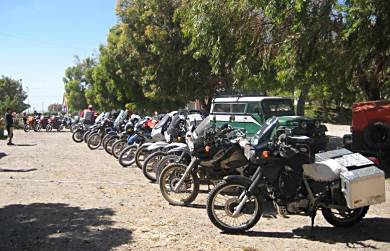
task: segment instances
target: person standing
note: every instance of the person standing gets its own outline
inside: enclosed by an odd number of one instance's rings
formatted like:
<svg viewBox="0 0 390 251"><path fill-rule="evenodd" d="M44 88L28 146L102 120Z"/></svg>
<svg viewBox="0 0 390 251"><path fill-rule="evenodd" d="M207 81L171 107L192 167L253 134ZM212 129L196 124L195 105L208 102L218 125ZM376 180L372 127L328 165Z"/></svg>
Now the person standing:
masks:
<svg viewBox="0 0 390 251"><path fill-rule="evenodd" d="M15 145L12 143L13 135L13 131L14 127L13 122L13 117L12 112L10 108L7 108L5 116L6 127L8 134L9 141L8 141L7 145Z"/></svg>

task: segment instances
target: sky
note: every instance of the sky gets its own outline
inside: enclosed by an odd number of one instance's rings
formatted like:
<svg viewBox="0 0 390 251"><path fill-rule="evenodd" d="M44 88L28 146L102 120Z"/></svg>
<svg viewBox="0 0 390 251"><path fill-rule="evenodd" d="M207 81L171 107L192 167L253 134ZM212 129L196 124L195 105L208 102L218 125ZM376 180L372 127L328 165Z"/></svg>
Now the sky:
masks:
<svg viewBox="0 0 390 251"><path fill-rule="evenodd" d="M26 101L31 107L30 112L34 108L38 111L47 110L48 105L54 103L62 103L64 91L63 77L65 69L73 64L75 55L83 58L97 53L99 45L104 44L109 30L117 21L115 13L115 0L0 0L0 75L8 76L14 79L21 80L23 85L23 89L27 92L29 97Z"/></svg>

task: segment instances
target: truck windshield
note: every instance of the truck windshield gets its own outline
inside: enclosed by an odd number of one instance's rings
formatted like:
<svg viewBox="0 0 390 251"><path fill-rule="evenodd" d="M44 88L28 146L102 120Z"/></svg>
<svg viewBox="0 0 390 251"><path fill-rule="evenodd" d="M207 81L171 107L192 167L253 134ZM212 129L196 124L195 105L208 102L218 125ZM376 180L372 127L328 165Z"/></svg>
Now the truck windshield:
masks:
<svg viewBox="0 0 390 251"><path fill-rule="evenodd" d="M293 103L292 105L292 100L288 99L269 99L267 100L263 100L262 102L262 106L264 114L274 116L272 115L279 116L290 116L295 115L294 110Z"/></svg>

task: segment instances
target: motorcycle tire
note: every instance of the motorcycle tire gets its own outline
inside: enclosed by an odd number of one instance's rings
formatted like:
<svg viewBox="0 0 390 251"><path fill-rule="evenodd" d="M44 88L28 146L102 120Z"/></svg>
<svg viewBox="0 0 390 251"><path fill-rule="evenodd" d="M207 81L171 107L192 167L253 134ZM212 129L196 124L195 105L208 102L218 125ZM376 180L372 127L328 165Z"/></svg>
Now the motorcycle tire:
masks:
<svg viewBox="0 0 390 251"><path fill-rule="evenodd" d="M332 210L333 209L326 208L322 208L321 210L324 217L327 222L336 227L343 227L341 228L350 227L360 222L365 216L368 212L369 206L365 207L359 208L351 210L346 210L349 212L339 212L342 218L338 217Z"/></svg>
<svg viewBox="0 0 390 251"><path fill-rule="evenodd" d="M234 216L232 215L232 211L238 204L237 199L232 198L228 200L222 205L216 205L217 201L216 199L218 195L224 192L228 194L232 194L232 191L229 193L229 189L236 188L240 188L240 190L245 191L247 187L239 182L235 182L227 181L223 180L214 187L210 192L208 196L207 203L207 213L210 220L214 225L223 231L231 233L243 232L255 226L260 219L262 215L261 201L259 197L255 196L251 197L254 201L254 206L252 207L254 211L251 218L242 224L240 224L237 226L230 225L218 217L215 210L220 210L221 213L225 213L236 220L236 219L242 215ZM239 198L242 192L236 192L237 197ZM232 203L228 205L225 203ZM243 209L245 211L245 205Z"/></svg>
<svg viewBox="0 0 390 251"><path fill-rule="evenodd" d="M112 155L112 149L113 145L116 141L119 138L114 136L112 138L111 136L108 140L107 139L105 143L103 139L103 146L105 150L108 154Z"/></svg>
<svg viewBox="0 0 390 251"><path fill-rule="evenodd" d="M157 163L156 178L157 182L158 181L161 173L164 168L168 165L172 163L175 163L179 161L180 157L180 156L172 154L168 155L167 155Z"/></svg>
<svg viewBox="0 0 390 251"><path fill-rule="evenodd" d="M93 132L91 131L86 131L83 136L83 140L86 144L88 141L89 135Z"/></svg>
<svg viewBox="0 0 390 251"><path fill-rule="evenodd" d="M114 135L107 134L103 137L102 144L103 148L104 148L107 142L110 138L114 136Z"/></svg>
<svg viewBox="0 0 390 251"><path fill-rule="evenodd" d="M162 151L159 151L152 153L147 157L143 163L142 167L142 171L145 177L149 180L153 182L156 182L157 176L156 176L158 164L162 159L163 157L167 155L167 153Z"/></svg>
<svg viewBox="0 0 390 251"><path fill-rule="evenodd" d="M41 130L41 126L38 124L33 126L35 127L33 128L34 130L34 132L39 132Z"/></svg>
<svg viewBox="0 0 390 251"><path fill-rule="evenodd" d="M25 126L24 124L24 128L23 128L25 132L29 132L30 130L30 126L26 124Z"/></svg>
<svg viewBox="0 0 390 251"><path fill-rule="evenodd" d="M123 149L119 156L119 163L120 163L122 167L128 167L135 163L135 154L137 150L137 145L131 145Z"/></svg>
<svg viewBox="0 0 390 251"><path fill-rule="evenodd" d="M83 140L83 136L82 138L83 134L82 131L78 130L74 131L76 132L73 132L72 137L73 141L75 141L77 143L81 143Z"/></svg>
<svg viewBox="0 0 390 251"><path fill-rule="evenodd" d="M199 179L196 173L192 172L189 176L183 185L185 186L180 189L181 191L177 192L173 191L173 187L175 187L177 182L179 181L186 170L187 166L179 163L174 163L167 166L161 173L159 180L159 185L160 191L165 200L166 200L172 205L184 206L189 204L193 202L196 198L199 193L199 189L200 185ZM176 195L183 195L184 193L184 198L176 199L173 197ZM188 190L188 180L192 180L191 188Z"/></svg>
<svg viewBox="0 0 390 251"><path fill-rule="evenodd" d="M119 159L119 157L124 148L128 146L126 140L117 140L113 143L112 147L111 152L113 156L117 159Z"/></svg>
<svg viewBox="0 0 390 251"><path fill-rule="evenodd" d="M143 163L144 161L150 153L147 151L147 147L149 146L142 145L137 149L135 157L135 162L138 168L142 169Z"/></svg>
<svg viewBox="0 0 390 251"><path fill-rule="evenodd" d="M88 139L87 146L88 144L89 149L94 150L98 149L100 147L102 140L102 139L101 135L97 133L93 133L93 135L92 133Z"/></svg>
<svg viewBox="0 0 390 251"><path fill-rule="evenodd" d="M47 125L46 128L46 132L48 132L52 131L52 126L51 125Z"/></svg>

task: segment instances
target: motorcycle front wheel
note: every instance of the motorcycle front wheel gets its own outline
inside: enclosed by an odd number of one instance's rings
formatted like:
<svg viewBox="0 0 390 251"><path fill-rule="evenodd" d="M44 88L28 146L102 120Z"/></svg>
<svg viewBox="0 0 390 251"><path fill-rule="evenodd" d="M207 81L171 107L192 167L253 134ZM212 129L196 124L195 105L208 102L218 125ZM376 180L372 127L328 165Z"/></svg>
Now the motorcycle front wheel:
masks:
<svg viewBox="0 0 390 251"><path fill-rule="evenodd" d="M108 154L112 155L112 148L114 143L115 143L118 138L114 136L110 137L105 143L103 139L103 145L105 150Z"/></svg>
<svg viewBox="0 0 390 251"><path fill-rule="evenodd" d="M26 124L25 126L24 124L24 130L25 132L29 132L30 130L30 125Z"/></svg>
<svg viewBox="0 0 390 251"><path fill-rule="evenodd" d="M367 206L362 208L343 210L339 210L327 208L322 208L322 213L326 221L332 225L336 227L350 227L356 224L362 220L364 218L368 211L369 207Z"/></svg>
<svg viewBox="0 0 390 251"><path fill-rule="evenodd" d="M72 137L73 141L75 141L77 143L81 143L83 140L83 132L79 130L77 130L73 132Z"/></svg>
<svg viewBox="0 0 390 251"><path fill-rule="evenodd" d="M241 196L247 191L244 185L237 182L227 182L226 180L222 181L209 193L207 203L207 213L210 220L215 226L225 232L243 232L253 227L259 220L262 214L261 202L258 196L253 196L247 199L241 211L236 215L234 215L235 210L241 201Z"/></svg>
<svg viewBox="0 0 390 251"><path fill-rule="evenodd" d="M119 159L119 157L124 148L127 146L127 141L125 140L117 140L113 143L111 152L113 156L117 159Z"/></svg>
<svg viewBox="0 0 390 251"><path fill-rule="evenodd" d="M160 175L159 179L159 183L160 191L165 199L172 205L176 205L183 206L189 204L195 200L199 192L199 188L200 184L199 179L196 173L192 172L189 174L180 187L176 188L179 182L183 176L187 167L188 166L178 163L173 163L165 167Z"/></svg>
<svg viewBox="0 0 390 251"><path fill-rule="evenodd" d="M156 180L158 181L162 171L165 167L172 163L174 163L179 162L180 156L172 154L171 154L163 157L157 164L156 176Z"/></svg>
<svg viewBox="0 0 390 251"><path fill-rule="evenodd" d="M89 138L87 143L89 148L92 150L95 150L99 148L101 144L102 140L102 138L100 134L96 133L92 134L91 134Z"/></svg>
<svg viewBox="0 0 390 251"><path fill-rule="evenodd" d="M138 167L138 168L142 169L143 163L147 157L148 157L150 153L147 149L148 146L146 145L142 145L137 149L135 157L135 162Z"/></svg>
<svg viewBox="0 0 390 251"><path fill-rule="evenodd" d="M123 150L120 154L119 159L119 163L123 166L121 167L126 167L130 166L135 163L135 154L137 149L137 145L131 145L127 147L123 149Z"/></svg>
<svg viewBox="0 0 390 251"><path fill-rule="evenodd" d="M163 157L167 155L167 153L162 151L158 151L151 154L147 157L143 163L142 168L143 173L146 178L151 181L154 182L156 181L156 177L157 167L158 163L162 160Z"/></svg>

